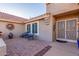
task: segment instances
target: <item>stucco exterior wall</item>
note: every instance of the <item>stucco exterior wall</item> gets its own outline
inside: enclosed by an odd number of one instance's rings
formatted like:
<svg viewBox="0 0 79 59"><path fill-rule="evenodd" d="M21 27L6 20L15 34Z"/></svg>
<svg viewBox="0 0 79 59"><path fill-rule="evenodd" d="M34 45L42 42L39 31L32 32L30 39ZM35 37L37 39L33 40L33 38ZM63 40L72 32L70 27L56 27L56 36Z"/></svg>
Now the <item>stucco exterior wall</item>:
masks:
<svg viewBox="0 0 79 59"><path fill-rule="evenodd" d="M4 32L3 33L3 38L7 38L7 34L8 36L9 32L12 32L14 35L14 37L18 37L20 35L24 32L25 32L25 25L23 24L11 23L12 24L15 26L14 30L11 31L6 28L6 25L10 23L11 22L4 22L0 21L0 31Z"/></svg>
<svg viewBox="0 0 79 59"><path fill-rule="evenodd" d="M45 41L52 42L52 19L48 18L48 24L44 22L47 22L44 20L40 20L28 23L27 22L25 27L27 32L27 24L37 23L38 25L37 26L38 30L38 34L37 35L39 40L44 40Z"/></svg>
<svg viewBox="0 0 79 59"><path fill-rule="evenodd" d="M46 7L46 12L48 13L52 13L54 15L61 13L66 12L73 10L79 9L79 5L76 3L49 3L51 4L47 4Z"/></svg>
<svg viewBox="0 0 79 59"><path fill-rule="evenodd" d="M39 23L39 38L40 40L44 40L47 41L52 42L52 20L49 18L48 17L49 23L48 25L47 25L44 20L40 20Z"/></svg>

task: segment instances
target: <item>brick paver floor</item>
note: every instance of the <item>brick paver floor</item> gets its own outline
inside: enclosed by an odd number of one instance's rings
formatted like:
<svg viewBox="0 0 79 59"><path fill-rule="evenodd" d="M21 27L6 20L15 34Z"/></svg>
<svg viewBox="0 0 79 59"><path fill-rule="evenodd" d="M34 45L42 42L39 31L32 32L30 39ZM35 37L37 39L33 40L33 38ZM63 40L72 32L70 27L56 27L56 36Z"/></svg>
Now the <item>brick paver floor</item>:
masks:
<svg viewBox="0 0 79 59"><path fill-rule="evenodd" d="M21 38L17 38L15 39L9 39L5 40L5 42L7 46L7 56L33 56L34 55L43 49L50 44L48 44L48 43L41 40L30 40Z"/></svg>
<svg viewBox="0 0 79 59"><path fill-rule="evenodd" d="M76 43L71 43L69 42L65 43L53 42L52 44L52 48L48 51L46 52L44 56L79 56L79 48L78 48Z"/></svg>

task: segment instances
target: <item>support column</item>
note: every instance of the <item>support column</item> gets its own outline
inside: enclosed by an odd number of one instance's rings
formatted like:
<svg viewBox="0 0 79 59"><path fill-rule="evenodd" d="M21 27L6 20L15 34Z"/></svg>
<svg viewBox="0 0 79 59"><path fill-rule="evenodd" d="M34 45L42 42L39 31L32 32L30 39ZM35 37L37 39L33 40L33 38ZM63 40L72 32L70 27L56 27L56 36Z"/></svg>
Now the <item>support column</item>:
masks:
<svg viewBox="0 0 79 59"><path fill-rule="evenodd" d="M52 40L53 42L56 41L56 23L55 19L52 14L50 14L50 18L49 16L51 23L51 27L52 31L51 32L52 36Z"/></svg>

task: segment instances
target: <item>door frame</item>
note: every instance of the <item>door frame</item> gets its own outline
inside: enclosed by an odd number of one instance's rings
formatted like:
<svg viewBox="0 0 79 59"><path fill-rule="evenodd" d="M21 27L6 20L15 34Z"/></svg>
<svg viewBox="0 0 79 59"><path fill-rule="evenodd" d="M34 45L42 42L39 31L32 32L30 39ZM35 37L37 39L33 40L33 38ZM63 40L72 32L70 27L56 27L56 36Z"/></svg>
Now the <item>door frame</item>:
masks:
<svg viewBox="0 0 79 59"><path fill-rule="evenodd" d="M60 20L56 21L56 36L56 40L60 40L65 41L72 42L76 43L77 41L78 40L74 40L68 39L66 39L66 22L70 20L74 20L75 19L76 21L76 39L78 38L78 25L77 27L78 18L71 18L72 19L68 19ZM58 34L57 28L58 30L57 26L59 21L60 23L61 21L65 21L65 39L61 38L57 38L58 37L57 33Z"/></svg>

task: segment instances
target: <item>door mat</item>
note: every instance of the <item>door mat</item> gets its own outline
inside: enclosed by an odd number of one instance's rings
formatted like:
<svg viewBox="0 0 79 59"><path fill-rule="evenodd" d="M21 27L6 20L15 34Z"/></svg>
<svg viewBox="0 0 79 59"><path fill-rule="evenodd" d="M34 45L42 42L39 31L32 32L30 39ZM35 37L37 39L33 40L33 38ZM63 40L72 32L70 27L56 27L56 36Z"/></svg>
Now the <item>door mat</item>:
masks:
<svg viewBox="0 0 79 59"><path fill-rule="evenodd" d="M46 46L46 47L34 55L35 56L42 56L52 47L50 46Z"/></svg>

